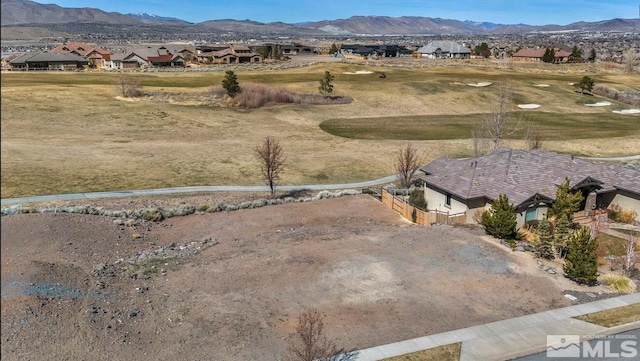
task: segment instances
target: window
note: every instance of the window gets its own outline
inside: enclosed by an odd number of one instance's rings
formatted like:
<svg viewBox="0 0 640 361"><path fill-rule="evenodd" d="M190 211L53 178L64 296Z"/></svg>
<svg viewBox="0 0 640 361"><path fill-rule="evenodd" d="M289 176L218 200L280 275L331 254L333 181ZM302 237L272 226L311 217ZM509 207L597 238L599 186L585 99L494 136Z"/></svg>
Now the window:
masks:
<svg viewBox="0 0 640 361"><path fill-rule="evenodd" d="M451 208L451 194L446 194L445 205L445 207Z"/></svg>

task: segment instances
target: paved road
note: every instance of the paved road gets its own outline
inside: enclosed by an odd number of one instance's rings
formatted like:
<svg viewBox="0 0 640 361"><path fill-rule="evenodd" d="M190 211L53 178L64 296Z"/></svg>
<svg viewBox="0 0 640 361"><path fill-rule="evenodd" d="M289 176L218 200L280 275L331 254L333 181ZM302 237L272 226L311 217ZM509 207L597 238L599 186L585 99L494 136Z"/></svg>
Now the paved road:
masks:
<svg viewBox="0 0 640 361"><path fill-rule="evenodd" d="M575 349L582 351L582 357L548 357L546 351L525 357L515 359L514 361L550 361L554 360L565 361L598 361L615 360L622 361L626 359L631 360L636 360L640 359L640 328L617 334L594 339L589 341L584 341L580 348ZM632 341L623 350L620 343L626 341ZM608 342L609 346L605 349L605 343L599 346L598 342ZM584 343L589 343L588 351L585 351L586 347Z"/></svg>
<svg viewBox="0 0 640 361"><path fill-rule="evenodd" d="M157 189L141 190L133 190L66 194L13 198L1 199L1 206L8 206L17 204L69 200L107 198L137 196L161 195L185 193L212 192L269 192L269 186L194 186L190 187L177 187ZM276 190L283 191L306 190L318 191L327 190L356 189L370 187L390 183L397 179L395 175L389 176L369 181L341 184L311 185L292 185L278 186Z"/></svg>

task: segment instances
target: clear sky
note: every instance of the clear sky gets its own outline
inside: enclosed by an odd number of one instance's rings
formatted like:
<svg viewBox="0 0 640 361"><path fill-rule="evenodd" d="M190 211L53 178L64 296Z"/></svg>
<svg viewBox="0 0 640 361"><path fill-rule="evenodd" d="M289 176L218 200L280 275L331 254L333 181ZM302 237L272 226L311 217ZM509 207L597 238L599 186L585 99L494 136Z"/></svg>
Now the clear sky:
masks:
<svg viewBox="0 0 640 361"><path fill-rule="evenodd" d="M399 17L404 16L418 16L461 20L484 21L505 24L516 24L543 25L550 24L565 25L579 21L597 21L618 18L630 19L639 17L639 2L628 0L184 0L180 1L144 0L36 0L40 3L53 3L63 7L77 8L90 7L109 12L131 13L142 12L163 16L169 16L192 22L223 19L250 20L265 22L281 21L287 23L326 20L344 19L357 15L365 16L369 15Z"/></svg>

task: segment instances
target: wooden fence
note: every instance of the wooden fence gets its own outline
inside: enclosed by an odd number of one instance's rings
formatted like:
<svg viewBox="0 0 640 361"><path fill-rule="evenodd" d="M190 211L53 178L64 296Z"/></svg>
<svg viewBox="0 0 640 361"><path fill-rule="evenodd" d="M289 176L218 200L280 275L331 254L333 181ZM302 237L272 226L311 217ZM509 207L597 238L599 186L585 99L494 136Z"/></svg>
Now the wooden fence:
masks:
<svg viewBox="0 0 640 361"><path fill-rule="evenodd" d="M392 194L385 189L382 189L381 198L382 203L388 207L401 214L405 218L413 222L413 215L415 211L415 221L414 223L422 225L429 225L433 223L449 223L462 224L466 223L466 213L450 214L445 212L434 210L423 211L412 206L401 198Z"/></svg>

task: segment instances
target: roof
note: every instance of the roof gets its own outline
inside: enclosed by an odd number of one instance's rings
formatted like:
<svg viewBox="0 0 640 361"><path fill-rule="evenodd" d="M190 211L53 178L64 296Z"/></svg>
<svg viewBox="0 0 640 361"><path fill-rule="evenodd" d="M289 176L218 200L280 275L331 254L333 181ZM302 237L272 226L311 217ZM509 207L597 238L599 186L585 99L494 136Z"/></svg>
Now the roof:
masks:
<svg viewBox="0 0 640 361"><path fill-rule="evenodd" d="M522 49L512 55L514 57L538 58L542 58L546 51L546 48L539 49ZM555 48L555 58L567 57L571 55L571 53L561 49Z"/></svg>
<svg viewBox="0 0 640 361"><path fill-rule="evenodd" d="M92 52L96 52L102 55L107 55L111 53L106 50L90 45L86 43L79 43L71 42L73 43L68 43L60 45L50 50L51 53L76 53L80 55L86 56L88 54Z"/></svg>
<svg viewBox="0 0 640 361"><path fill-rule="evenodd" d="M460 54L467 53L471 53L470 49L462 45L452 41L444 40L437 40L431 42L424 46L417 49L416 52L423 54L431 54L436 53L437 49L441 49L442 52L449 53L456 53Z"/></svg>
<svg viewBox="0 0 640 361"><path fill-rule="evenodd" d="M427 184L464 199L482 198L495 199L502 193L506 194L512 204L519 205L536 194L554 200L557 187L563 184L566 177L570 178L570 187L575 186L589 177L600 182L601 192L620 189L640 195L640 171L617 164L601 164L592 162L566 154L562 154L541 150L517 150L506 148L500 148L489 154L474 158L455 159L444 157L435 160L421 169L427 175L422 178Z"/></svg>
<svg viewBox="0 0 640 361"><path fill-rule="evenodd" d="M32 53L28 53L14 59L9 63L14 64L20 64L38 62L71 62L88 63L88 59L86 57L78 55L74 53L38 53L34 54Z"/></svg>

